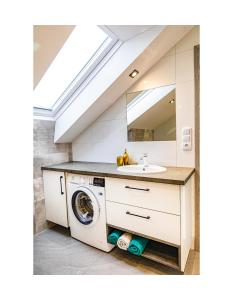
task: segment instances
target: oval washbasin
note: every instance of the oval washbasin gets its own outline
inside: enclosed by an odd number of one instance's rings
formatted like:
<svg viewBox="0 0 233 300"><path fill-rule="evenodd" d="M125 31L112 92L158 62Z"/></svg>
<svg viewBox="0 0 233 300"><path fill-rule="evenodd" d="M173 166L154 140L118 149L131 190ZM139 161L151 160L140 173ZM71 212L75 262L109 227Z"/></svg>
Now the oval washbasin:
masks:
<svg viewBox="0 0 233 300"><path fill-rule="evenodd" d="M151 165L144 167L144 165L140 164L136 165L127 165L118 167L117 170L121 172L132 173L146 173L144 174L151 173L158 173L163 172L167 170L165 167L163 167L156 165Z"/></svg>

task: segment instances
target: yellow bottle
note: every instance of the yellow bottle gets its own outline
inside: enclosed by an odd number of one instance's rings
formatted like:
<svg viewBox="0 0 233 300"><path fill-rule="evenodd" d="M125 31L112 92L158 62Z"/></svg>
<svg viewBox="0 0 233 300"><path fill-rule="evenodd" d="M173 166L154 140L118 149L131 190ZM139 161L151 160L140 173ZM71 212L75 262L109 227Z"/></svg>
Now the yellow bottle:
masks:
<svg viewBox="0 0 233 300"><path fill-rule="evenodd" d="M117 166L123 166L124 162L123 160L123 156L117 156Z"/></svg>
<svg viewBox="0 0 233 300"><path fill-rule="evenodd" d="M128 165L129 163L129 156L126 149L125 150L123 157L123 161L124 165Z"/></svg>

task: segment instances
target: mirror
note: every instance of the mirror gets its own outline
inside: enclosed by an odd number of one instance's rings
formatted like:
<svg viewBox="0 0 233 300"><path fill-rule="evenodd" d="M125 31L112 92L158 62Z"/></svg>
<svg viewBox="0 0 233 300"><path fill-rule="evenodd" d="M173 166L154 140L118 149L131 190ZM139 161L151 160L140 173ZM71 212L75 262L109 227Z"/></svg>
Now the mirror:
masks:
<svg viewBox="0 0 233 300"><path fill-rule="evenodd" d="M175 84L169 85L127 94L127 122L128 140L129 142L148 141L172 141L176 140L176 101Z"/></svg>

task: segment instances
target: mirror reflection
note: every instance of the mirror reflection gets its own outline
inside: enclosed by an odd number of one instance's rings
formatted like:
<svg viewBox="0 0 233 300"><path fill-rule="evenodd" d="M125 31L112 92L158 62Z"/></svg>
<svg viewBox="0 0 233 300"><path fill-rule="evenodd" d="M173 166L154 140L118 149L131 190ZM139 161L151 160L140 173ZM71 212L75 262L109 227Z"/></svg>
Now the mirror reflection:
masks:
<svg viewBox="0 0 233 300"><path fill-rule="evenodd" d="M176 101L175 84L173 84L142 91L130 93L127 94L127 120L128 140L129 142L148 141L172 141L176 140Z"/></svg>

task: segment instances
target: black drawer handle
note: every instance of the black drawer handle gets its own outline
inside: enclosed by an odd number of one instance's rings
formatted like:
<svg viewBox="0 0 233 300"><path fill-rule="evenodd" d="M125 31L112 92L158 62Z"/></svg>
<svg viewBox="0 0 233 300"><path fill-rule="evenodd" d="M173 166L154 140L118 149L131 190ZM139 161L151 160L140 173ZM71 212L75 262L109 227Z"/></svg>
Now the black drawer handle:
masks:
<svg viewBox="0 0 233 300"><path fill-rule="evenodd" d="M62 182L63 176L60 176L60 183L61 195L65 194L64 193L62 189Z"/></svg>
<svg viewBox="0 0 233 300"><path fill-rule="evenodd" d="M146 219L150 219L150 216L146 216L146 218L145 216L141 216L136 214L133 214L128 211L127 210L126 214L138 217L144 218Z"/></svg>
<svg viewBox="0 0 233 300"><path fill-rule="evenodd" d="M147 189L137 188L128 186L124 186L126 187L124 188L137 190L146 191L150 191L150 189L146 188Z"/></svg>

